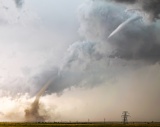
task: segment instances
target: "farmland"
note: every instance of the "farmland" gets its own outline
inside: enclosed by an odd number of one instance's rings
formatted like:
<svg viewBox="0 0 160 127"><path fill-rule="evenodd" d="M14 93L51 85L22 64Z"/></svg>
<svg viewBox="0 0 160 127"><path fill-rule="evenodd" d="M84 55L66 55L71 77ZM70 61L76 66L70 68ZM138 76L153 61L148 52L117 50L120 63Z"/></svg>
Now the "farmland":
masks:
<svg viewBox="0 0 160 127"><path fill-rule="evenodd" d="M20 123L10 122L1 122L0 125L0 127L65 127L63 126L68 127L125 127L123 126L130 127L160 127L160 123L146 123L148 122L144 123L131 123L124 125L121 123L43 123L45 122L39 123L34 123L36 122L31 123L19 122Z"/></svg>

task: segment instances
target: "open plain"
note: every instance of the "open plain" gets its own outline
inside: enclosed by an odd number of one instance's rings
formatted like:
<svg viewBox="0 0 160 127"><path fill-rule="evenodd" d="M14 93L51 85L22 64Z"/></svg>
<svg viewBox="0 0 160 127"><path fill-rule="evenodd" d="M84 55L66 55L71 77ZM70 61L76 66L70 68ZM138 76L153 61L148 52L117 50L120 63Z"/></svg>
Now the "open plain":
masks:
<svg viewBox="0 0 160 127"><path fill-rule="evenodd" d="M146 123L148 122L144 123L129 123L125 125L121 123L106 123L108 122L104 123L38 123L40 122L36 123L35 122L31 123L24 123L26 122L22 123L6 122L1 122L0 125L0 127L40 127L38 126L43 127L125 127L123 126L130 127L160 127L160 123Z"/></svg>

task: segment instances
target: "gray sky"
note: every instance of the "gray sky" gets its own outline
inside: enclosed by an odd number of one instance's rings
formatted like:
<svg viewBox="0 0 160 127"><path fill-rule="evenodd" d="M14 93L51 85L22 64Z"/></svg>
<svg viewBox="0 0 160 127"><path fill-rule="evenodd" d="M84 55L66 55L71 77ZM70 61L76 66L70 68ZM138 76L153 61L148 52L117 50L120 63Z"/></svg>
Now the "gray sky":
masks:
<svg viewBox="0 0 160 127"><path fill-rule="evenodd" d="M107 119L105 121L120 121L122 111L126 110L131 113L130 121L160 121L159 100L159 84L160 68L159 64L160 58L160 45L159 41L160 25L159 20L156 18L158 11L155 15L149 12L153 12L149 5L156 4L151 2L146 5L142 3L131 3L123 4L107 0L80 0L57 0L0 0L0 73L0 110L0 120L24 120L24 110L30 106L34 99L36 94L48 80L52 79L52 82L40 100L40 104L39 115L47 115L46 120L59 121L63 120L72 121L86 121L89 119L95 121ZM146 10L142 9L145 5L149 8ZM109 38L110 34L114 35Z"/></svg>

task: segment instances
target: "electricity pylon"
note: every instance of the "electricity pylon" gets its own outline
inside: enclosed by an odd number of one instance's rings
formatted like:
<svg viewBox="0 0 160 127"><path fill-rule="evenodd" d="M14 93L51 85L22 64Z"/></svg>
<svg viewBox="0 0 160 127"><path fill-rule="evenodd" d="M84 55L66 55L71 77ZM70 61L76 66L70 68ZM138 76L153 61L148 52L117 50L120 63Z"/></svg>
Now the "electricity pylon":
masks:
<svg viewBox="0 0 160 127"><path fill-rule="evenodd" d="M123 124L126 124L128 121L128 117L130 117L129 112L127 111L123 111L121 116L123 120Z"/></svg>

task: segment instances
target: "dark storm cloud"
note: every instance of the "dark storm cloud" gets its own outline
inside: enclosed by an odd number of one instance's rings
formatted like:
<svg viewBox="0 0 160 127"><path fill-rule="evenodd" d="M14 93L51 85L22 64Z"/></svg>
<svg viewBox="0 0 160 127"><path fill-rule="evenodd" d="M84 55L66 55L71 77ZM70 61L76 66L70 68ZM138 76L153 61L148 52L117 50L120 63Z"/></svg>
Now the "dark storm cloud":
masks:
<svg viewBox="0 0 160 127"><path fill-rule="evenodd" d="M154 22L148 25L147 25L143 22L141 22L141 23L135 20L123 26L124 28L117 32L117 36L115 33L115 36L109 41L113 44L111 44L113 47L113 53L111 56L129 60L135 59L133 60L142 60L150 62L159 62L160 58L160 41L158 36L159 36L160 31L159 24L160 24L158 20L155 24ZM114 0L117 2L122 2L136 4L135 9L139 7L143 10L151 21L156 21L158 18L159 20L160 8L160 1L158 0L135 0L128 2L130 1L124 0Z"/></svg>
<svg viewBox="0 0 160 127"><path fill-rule="evenodd" d="M110 0L113 1L120 3L135 4L131 6L134 6L135 5L134 9L140 9L146 13L147 15L148 13L148 18L152 21L154 21L160 18L160 1L158 0Z"/></svg>
<svg viewBox="0 0 160 127"><path fill-rule="evenodd" d="M149 13L151 19L155 20L160 18L159 15L160 17L159 13L160 15L160 1L158 0L142 0L144 1L139 0L139 2L142 6L142 8L145 12Z"/></svg>
<svg viewBox="0 0 160 127"><path fill-rule="evenodd" d="M114 0L114 1L122 3L134 3L138 0Z"/></svg>
<svg viewBox="0 0 160 127"><path fill-rule="evenodd" d="M105 56L109 56L111 58L118 58L126 60L137 60L144 61L147 63L152 63L159 62L160 60L160 40L159 36L160 30L160 23L157 19L157 22L153 22L149 24L146 24L145 19L138 13L134 12L134 11L126 13L126 8L123 7L125 6L120 6L120 4L115 4L114 2L110 1L100 1L96 0L89 3L87 3L90 10L89 9L85 12L81 11L80 13L82 13L81 20L80 24L83 29L82 33L87 39L96 40L104 42L99 50L100 53L104 47L108 47L110 48L106 48L103 52ZM138 4L143 5L143 10L147 11L148 10L153 10L150 12L156 12L157 8L160 4L154 7L156 8L152 7L159 1L151 1L153 2L146 0L147 1L140 0L142 1L135 1L136 3L138 2ZM80 10L84 10L88 7L85 4ZM128 2L124 0L122 1L117 1L120 2Z"/></svg>

